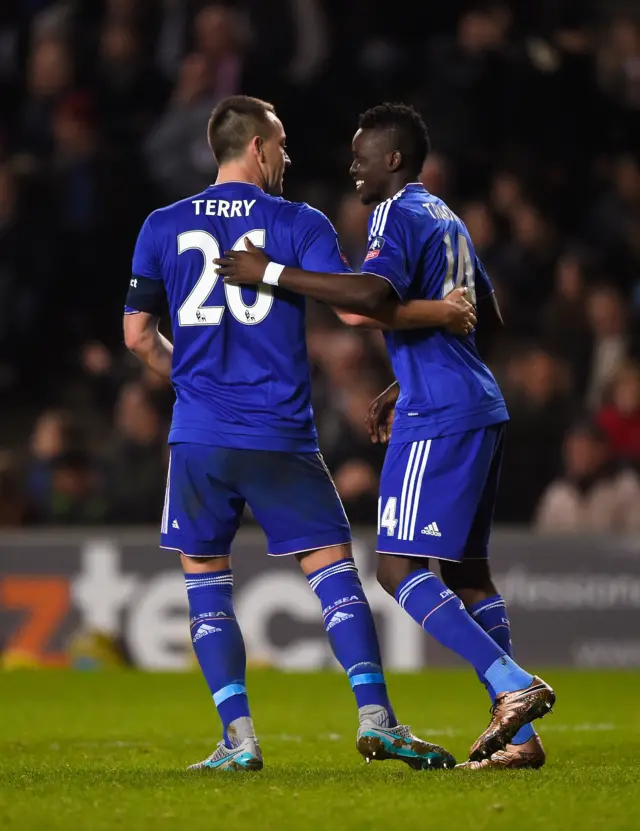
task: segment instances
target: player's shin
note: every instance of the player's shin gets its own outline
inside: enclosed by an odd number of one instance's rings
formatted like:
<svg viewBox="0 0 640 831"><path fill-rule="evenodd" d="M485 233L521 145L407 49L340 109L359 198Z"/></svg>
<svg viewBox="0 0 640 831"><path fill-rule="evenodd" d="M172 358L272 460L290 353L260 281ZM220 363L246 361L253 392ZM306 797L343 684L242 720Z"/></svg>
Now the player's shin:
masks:
<svg viewBox="0 0 640 831"><path fill-rule="evenodd" d="M223 571L185 574L190 612L191 635L195 653L210 690L223 726L225 746L232 747L240 745L244 740L256 736L250 714L246 685L246 653L242 634L235 616L232 597L233 585L232 571Z"/></svg>
<svg viewBox="0 0 640 831"><path fill-rule="evenodd" d="M512 658L512 649L510 625L505 603L501 595L496 594L472 605L467 607L467 611L471 616L483 629L505 652L508 656ZM536 732L531 724L526 724L519 730L509 744L515 745L524 744L535 736ZM493 687L482 675L478 674L480 680L487 689L493 703L496 697L496 693Z"/></svg>
<svg viewBox="0 0 640 831"><path fill-rule="evenodd" d="M359 710L360 719L374 721L382 727L394 727L397 722L389 700L381 662L380 650L372 612L362 587L354 561L350 559L343 559L306 575L309 583L321 602L325 626L334 655L347 673Z"/></svg>
<svg viewBox="0 0 640 831"><path fill-rule="evenodd" d="M460 598L443 583L434 573L424 569L415 570L396 587L395 597L400 606L424 629L440 643L453 651L473 666L481 677L498 693L520 690L531 684L533 677L515 663L467 612Z"/></svg>

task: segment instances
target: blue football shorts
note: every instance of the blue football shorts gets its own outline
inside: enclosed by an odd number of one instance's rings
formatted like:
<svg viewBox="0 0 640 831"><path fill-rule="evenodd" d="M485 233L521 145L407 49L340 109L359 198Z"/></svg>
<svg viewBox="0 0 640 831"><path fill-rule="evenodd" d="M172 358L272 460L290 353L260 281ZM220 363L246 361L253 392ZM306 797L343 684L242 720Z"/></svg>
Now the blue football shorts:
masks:
<svg viewBox="0 0 640 831"><path fill-rule="evenodd" d="M378 507L378 552L400 556L434 558L458 562L469 559L486 559L498 485L505 435L505 423L456 434L390 445L383 466Z"/></svg>
<svg viewBox="0 0 640 831"><path fill-rule="evenodd" d="M267 536L269 554L275 556L300 553L351 542L350 527L343 507L328 469L319 453L299 453L234 449L187 443L171 444L161 531L161 547L178 550L186 555L207 557L228 555L246 503Z"/></svg>

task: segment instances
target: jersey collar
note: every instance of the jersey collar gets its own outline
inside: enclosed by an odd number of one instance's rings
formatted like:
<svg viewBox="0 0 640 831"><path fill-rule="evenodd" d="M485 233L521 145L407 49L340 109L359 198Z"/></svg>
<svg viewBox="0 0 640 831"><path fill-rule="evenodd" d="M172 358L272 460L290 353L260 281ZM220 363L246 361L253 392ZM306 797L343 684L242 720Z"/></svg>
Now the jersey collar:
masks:
<svg viewBox="0 0 640 831"><path fill-rule="evenodd" d="M391 199L394 199L401 195L406 189L411 188L417 187L422 189L426 191L426 189L423 184L424 183L418 181L408 183L399 190Z"/></svg>
<svg viewBox="0 0 640 831"><path fill-rule="evenodd" d="M231 180L225 182L217 183L213 183L208 186L207 189L218 187L223 187L229 185L243 185L249 187L256 188L263 193L265 192L256 184L240 180Z"/></svg>

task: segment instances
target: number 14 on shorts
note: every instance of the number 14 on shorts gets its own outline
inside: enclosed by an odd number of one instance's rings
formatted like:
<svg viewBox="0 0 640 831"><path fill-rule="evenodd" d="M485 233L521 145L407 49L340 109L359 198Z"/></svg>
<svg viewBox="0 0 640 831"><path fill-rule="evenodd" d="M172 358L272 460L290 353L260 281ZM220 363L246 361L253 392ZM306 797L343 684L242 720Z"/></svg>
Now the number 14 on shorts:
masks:
<svg viewBox="0 0 640 831"><path fill-rule="evenodd" d="M391 497L388 498L383 511L382 508L382 497L378 498L378 534L381 534L381 530L385 529L388 537L393 537L398 523L396 516L397 512L397 497Z"/></svg>
<svg viewBox="0 0 640 831"><path fill-rule="evenodd" d="M387 537L396 537L396 527L400 526L397 535L398 540L414 541L414 531L416 520L417 504L412 511L411 522L407 515L408 511L403 509L401 501L400 513L404 515L404 523L397 518L397 505L398 501L396 497L388 497L383 509L381 496L378 500L378 536L382 536L383 528ZM429 522L421 531L422 536L441 537L442 535L436 522Z"/></svg>

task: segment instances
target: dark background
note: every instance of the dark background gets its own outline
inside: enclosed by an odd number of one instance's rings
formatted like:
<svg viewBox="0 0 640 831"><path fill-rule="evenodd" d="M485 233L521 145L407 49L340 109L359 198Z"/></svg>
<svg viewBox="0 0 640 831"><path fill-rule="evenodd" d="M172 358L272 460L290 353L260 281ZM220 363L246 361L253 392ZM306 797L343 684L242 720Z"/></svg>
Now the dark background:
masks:
<svg viewBox="0 0 640 831"><path fill-rule="evenodd" d="M172 0L118 0L61 2L4 0L0 8L0 525L157 523L161 512L172 394L140 367L122 345L121 317L133 246L141 223L151 210L200 190L216 178L206 141L206 120L219 98L240 91L272 100L285 124L293 163L285 182L287 198L305 200L330 214L353 264L362 256L368 211L359 204L347 174L351 140L360 110L386 99L407 101L421 109L435 148L423 171L423 182L463 217L496 287L507 323L504 333L481 345L507 396L512 419L497 519L555 530L639 530L640 376L638 372L640 289L640 26L632 3L561 0L480 3L349 0L253 0L213 3ZM362 424L369 402L391 379L380 336L346 330L324 308L310 303L309 345L321 446L350 515L355 522L373 522L382 450L369 444Z"/></svg>

